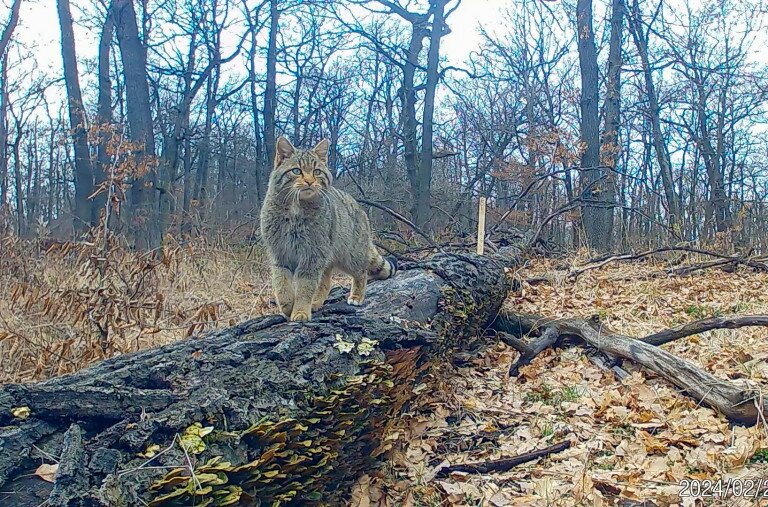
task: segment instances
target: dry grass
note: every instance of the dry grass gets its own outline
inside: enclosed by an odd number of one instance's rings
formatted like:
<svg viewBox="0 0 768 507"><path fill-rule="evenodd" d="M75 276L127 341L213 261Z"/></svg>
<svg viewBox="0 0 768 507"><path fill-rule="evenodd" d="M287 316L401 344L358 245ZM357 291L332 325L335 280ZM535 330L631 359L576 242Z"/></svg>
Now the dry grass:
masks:
<svg viewBox="0 0 768 507"><path fill-rule="evenodd" d="M95 244L55 245L47 252L40 249L37 244L9 237L2 240L2 258L0 268L0 383L33 381L75 371L95 361L153 346L163 345L201 331L227 326L271 311L267 269L258 250L254 248L226 249L209 247L202 243L179 245L173 242L155 257L136 254L117 245L104 249Z"/></svg>

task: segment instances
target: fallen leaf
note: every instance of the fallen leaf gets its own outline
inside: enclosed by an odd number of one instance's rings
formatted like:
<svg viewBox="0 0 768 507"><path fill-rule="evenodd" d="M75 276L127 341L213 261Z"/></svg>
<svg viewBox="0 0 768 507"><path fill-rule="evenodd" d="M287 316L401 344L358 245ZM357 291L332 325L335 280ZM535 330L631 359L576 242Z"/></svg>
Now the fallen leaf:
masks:
<svg viewBox="0 0 768 507"><path fill-rule="evenodd" d="M35 475L47 482L54 483L59 464L42 464L35 470Z"/></svg>

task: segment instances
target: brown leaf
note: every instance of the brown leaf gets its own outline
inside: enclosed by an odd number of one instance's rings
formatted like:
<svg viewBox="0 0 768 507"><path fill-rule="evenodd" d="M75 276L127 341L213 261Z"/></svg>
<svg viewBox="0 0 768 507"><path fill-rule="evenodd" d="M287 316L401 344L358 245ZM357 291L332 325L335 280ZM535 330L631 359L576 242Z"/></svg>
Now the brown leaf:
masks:
<svg viewBox="0 0 768 507"><path fill-rule="evenodd" d="M41 464L36 470L34 474L43 480L51 483L55 482L56 473L57 473L59 465L57 464Z"/></svg>

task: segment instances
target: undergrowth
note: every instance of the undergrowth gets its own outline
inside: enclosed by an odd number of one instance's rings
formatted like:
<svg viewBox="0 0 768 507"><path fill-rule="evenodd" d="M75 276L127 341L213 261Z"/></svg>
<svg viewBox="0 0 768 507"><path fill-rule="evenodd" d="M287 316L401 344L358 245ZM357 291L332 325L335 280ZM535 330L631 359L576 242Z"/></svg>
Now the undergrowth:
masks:
<svg viewBox="0 0 768 507"><path fill-rule="evenodd" d="M181 242L166 236L163 248L152 252L138 252L127 247L119 237L105 230L102 226L91 230L82 241L66 242L25 240L9 234L0 240L0 383L32 381L78 370L95 361L153 346L169 343L200 332L229 325L268 312L270 293L267 282L267 270L257 247L244 248L212 246L201 240Z"/></svg>

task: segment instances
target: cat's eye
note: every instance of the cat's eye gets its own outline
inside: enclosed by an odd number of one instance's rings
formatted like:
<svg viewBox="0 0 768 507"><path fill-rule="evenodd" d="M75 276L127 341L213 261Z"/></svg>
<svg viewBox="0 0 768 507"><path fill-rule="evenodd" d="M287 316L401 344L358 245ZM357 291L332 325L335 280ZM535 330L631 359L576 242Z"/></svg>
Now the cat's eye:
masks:
<svg viewBox="0 0 768 507"><path fill-rule="evenodd" d="M314 171L314 175L316 176L320 176L322 173L322 171L318 169L315 169Z"/></svg>
<svg viewBox="0 0 768 507"><path fill-rule="evenodd" d="M296 175L300 175L302 171L301 170L300 168L293 168L291 172Z"/></svg>

